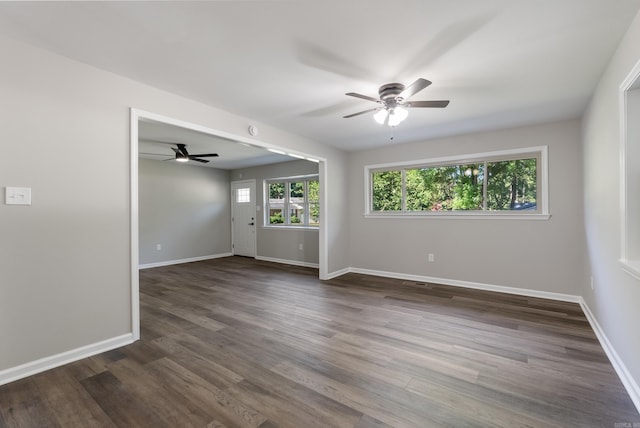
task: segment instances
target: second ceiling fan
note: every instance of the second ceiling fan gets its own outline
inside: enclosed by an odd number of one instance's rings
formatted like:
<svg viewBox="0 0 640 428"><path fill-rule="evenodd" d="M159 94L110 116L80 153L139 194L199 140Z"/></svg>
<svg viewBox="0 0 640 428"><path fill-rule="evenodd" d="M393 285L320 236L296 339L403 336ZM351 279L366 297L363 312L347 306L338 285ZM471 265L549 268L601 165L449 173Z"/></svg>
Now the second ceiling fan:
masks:
<svg viewBox="0 0 640 428"><path fill-rule="evenodd" d="M203 163L209 163L209 160L199 158L206 157L218 157L218 153L200 154L189 154L186 148L186 144L177 143L177 148L171 147L171 148L175 153L175 160L179 162L186 162L191 160Z"/></svg>
<svg viewBox="0 0 640 428"><path fill-rule="evenodd" d="M380 104L379 106L342 117L349 118L375 111L374 118L378 123L394 127L404 120L408 115L407 108L444 108L449 104L449 100L413 101L407 100L412 96L429 86L431 82L422 78L420 78L407 87L400 83L390 83L383 85L379 88L379 99L365 95L352 92L346 93L346 95L374 102Z"/></svg>

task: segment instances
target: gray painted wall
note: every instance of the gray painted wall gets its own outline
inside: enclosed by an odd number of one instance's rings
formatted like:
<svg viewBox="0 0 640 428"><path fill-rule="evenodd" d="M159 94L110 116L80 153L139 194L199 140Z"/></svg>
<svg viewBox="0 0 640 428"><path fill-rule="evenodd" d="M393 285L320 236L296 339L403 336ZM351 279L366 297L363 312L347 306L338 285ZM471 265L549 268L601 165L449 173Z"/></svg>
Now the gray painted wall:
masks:
<svg viewBox="0 0 640 428"><path fill-rule="evenodd" d="M236 181L252 179L256 179L256 202L262 209L256 213L258 227L256 231L257 251L257 257L296 261L308 264L319 264L319 230L265 227L264 218L264 188L263 183L264 179L278 178L314 174L318 174L318 163L303 160L294 161L231 171L232 181ZM299 250L301 243L304 249Z"/></svg>
<svg viewBox="0 0 640 428"><path fill-rule="evenodd" d="M145 264L231 253L230 185L229 172L217 169L144 159L139 159L139 234L140 264ZM161 250L157 251L157 244L161 244Z"/></svg>
<svg viewBox="0 0 640 428"><path fill-rule="evenodd" d="M593 276L594 291L586 281L578 291L585 299L606 335L638 386L640 382L640 334L638 328L640 324L640 282L623 271L618 261L621 255L620 230L620 135L618 89L628 74L640 59L640 14L638 14L617 50L601 80L583 120L584 167L583 171L584 191L585 230L588 249L589 274ZM631 159L636 169L640 167L640 159ZM640 398L640 389L636 392Z"/></svg>
<svg viewBox="0 0 640 428"><path fill-rule="evenodd" d="M352 267L479 283L576 295L584 281L584 242L582 213L580 131L579 121L573 121L534 126L434 140L422 143L397 146L352 153L349 161L350 203L350 262ZM458 219L435 218L401 219L364 218L364 165L415 160L509 149L530 147L548 144L549 150L549 203L551 216L550 220ZM427 263L427 253L435 254L435 262Z"/></svg>
<svg viewBox="0 0 640 428"><path fill-rule="evenodd" d="M260 127L260 141L326 161L329 171L343 168L344 152L245 118L115 75L31 46L0 37L0 56L7 59L0 68L0 108L2 120L0 140L12 156L0 156L0 186L32 187L34 204L28 207L0 205L0 371L131 333L130 174L130 108L135 108L238 135L247 136L248 123ZM329 273L347 267L347 238L330 234L327 240ZM340 175L326 174L326 184L336 204L347 204ZM327 221L337 230L344 228L347 218L329 210Z"/></svg>

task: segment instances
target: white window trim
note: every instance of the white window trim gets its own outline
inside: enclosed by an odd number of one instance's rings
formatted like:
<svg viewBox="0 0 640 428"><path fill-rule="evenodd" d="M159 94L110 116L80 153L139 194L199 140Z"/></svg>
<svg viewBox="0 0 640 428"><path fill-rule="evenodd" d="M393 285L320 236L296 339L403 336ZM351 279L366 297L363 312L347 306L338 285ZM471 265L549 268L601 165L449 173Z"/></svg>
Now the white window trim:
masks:
<svg viewBox="0 0 640 428"><path fill-rule="evenodd" d="M548 187L548 145L531 147L470 154L390 163L370 165L364 166L364 205L364 218L406 218L410 219L423 218L470 219L498 219L521 220L548 220L551 216L549 212ZM536 213L484 211L458 211L436 212L430 211L405 213L407 212L371 212L372 200L371 175L373 170L400 168L428 165L460 163L471 163L484 160L488 158L511 157L533 153L540 154L540 187L538 191L538 202L540 206L540 212Z"/></svg>
<svg viewBox="0 0 640 428"><path fill-rule="evenodd" d="M628 166L628 142L627 111L628 103L627 94L640 79L640 61L638 61L619 87L620 123L620 226L620 235L621 241L620 257L619 261L624 271L636 279L640 280L640 260L629 259L629 246L630 246L628 234L629 227L628 223L630 216L628 210L629 206L628 201L628 176L627 172Z"/></svg>
<svg viewBox="0 0 640 428"><path fill-rule="evenodd" d="M319 226L302 225L296 226L289 224L269 224L269 183L283 181L287 182L299 180L312 180L314 179L319 181L319 174L308 174L304 175L283 177L264 179L263 182L263 197L264 205L263 209L264 213L264 217L262 229L294 230L319 230ZM305 199L308 206L309 200Z"/></svg>

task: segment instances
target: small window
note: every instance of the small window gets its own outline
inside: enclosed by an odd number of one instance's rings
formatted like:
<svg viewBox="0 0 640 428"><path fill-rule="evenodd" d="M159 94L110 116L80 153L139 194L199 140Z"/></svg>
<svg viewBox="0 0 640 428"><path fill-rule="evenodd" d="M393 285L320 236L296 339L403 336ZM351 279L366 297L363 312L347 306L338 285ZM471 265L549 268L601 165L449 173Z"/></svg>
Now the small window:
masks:
<svg viewBox="0 0 640 428"><path fill-rule="evenodd" d="M546 199L547 153L546 147L487 153L454 158L426 160L416 164L400 164L367 166L368 195L365 215L483 215L494 216L505 215L548 214Z"/></svg>
<svg viewBox="0 0 640 428"><path fill-rule="evenodd" d="M265 211L266 215L265 224L272 226L286 226L319 227L319 182L317 176L305 176L268 180L265 181L265 192L268 197L265 197L266 204Z"/></svg>
<svg viewBox="0 0 640 428"><path fill-rule="evenodd" d="M239 203L249 203L251 202L250 197L250 188L238 188L236 191L236 202Z"/></svg>

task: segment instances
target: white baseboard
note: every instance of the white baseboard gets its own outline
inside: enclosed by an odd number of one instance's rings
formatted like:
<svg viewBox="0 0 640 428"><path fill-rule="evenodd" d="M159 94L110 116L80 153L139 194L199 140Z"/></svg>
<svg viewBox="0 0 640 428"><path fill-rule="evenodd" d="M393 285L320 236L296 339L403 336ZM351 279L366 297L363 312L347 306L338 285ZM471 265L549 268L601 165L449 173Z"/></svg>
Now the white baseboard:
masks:
<svg viewBox="0 0 640 428"><path fill-rule="evenodd" d="M2 385L51 369L101 353L109 351L129 344L134 342L132 332L124 335L112 338L99 342L40 359L7 369L0 371L0 385Z"/></svg>
<svg viewBox="0 0 640 428"><path fill-rule="evenodd" d="M433 277L375 270L350 267L348 272L406 280L410 281L430 283L446 285L497 292L511 294L555 300L568 302L579 303L581 299L581 296L550 292L529 289L525 289L503 286L473 282Z"/></svg>
<svg viewBox="0 0 640 428"><path fill-rule="evenodd" d="M258 260L272 262L276 263L293 265L298 266L314 268L319 268L319 263L313 263L301 261L282 259L268 257L260 256L256 256L255 259Z"/></svg>
<svg viewBox="0 0 640 428"><path fill-rule="evenodd" d="M201 261L219 258L233 256L233 253L229 252L230 253L224 253L212 255L202 256L190 258L157 262L144 264L140 264L138 269L145 269L186 263Z"/></svg>
<svg viewBox="0 0 640 428"><path fill-rule="evenodd" d="M329 273L328 274L326 279L329 280L346 274L352 272L351 268L343 268L345 269L340 269L340 270Z"/></svg>
<svg viewBox="0 0 640 428"><path fill-rule="evenodd" d="M640 387L631 375L623 362L615 350L597 321L584 299L580 298L580 305L584 313L613 367L631 398L638 412L640 412Z"/></svg>

